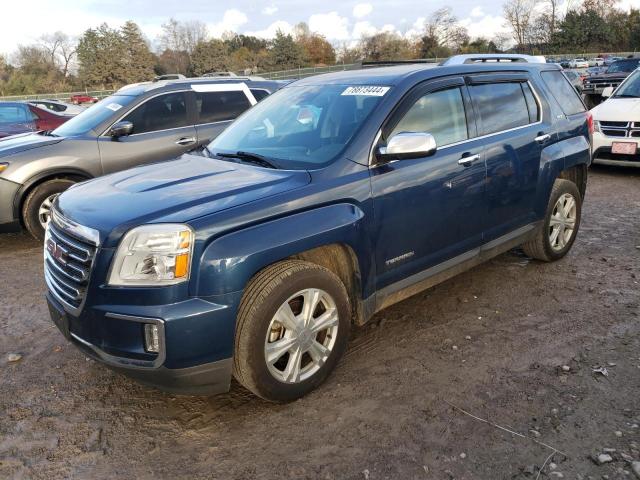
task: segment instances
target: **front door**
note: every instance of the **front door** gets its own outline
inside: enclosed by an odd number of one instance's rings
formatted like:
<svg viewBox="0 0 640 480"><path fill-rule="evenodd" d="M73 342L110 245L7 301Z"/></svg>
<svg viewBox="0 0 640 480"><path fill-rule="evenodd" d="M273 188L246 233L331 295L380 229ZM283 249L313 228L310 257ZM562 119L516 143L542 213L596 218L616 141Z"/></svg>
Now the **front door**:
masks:
<svg viewBox="0 0 640 480"><path fill-rule="evenodd" d="M153 97L136 107L121 120L130 122L134 125L132 134L115 139L106 135L100 136L98 142L104 174L115 172L138 165L176 158L186 152L195 148L197 144L197 135L195 126L188 113L188 97L187 92L171 92Z"/></svg>
<svg viewBox="0 0 640 480"><path fill-rule="evenodd" d="M474 140L476 132L470 101L462 78L454 78L429 83L418 87L409 94L388 124L383 127L381 138L382 144L398 132L424 132L433 134L437 144L436 153L422 158L396 161L371 167L371 177L375 216L374 229L376 249L377 289L381 289L405 278L477 248L482 244L485 203L484 199L486 171L481 142Z"/></svg>

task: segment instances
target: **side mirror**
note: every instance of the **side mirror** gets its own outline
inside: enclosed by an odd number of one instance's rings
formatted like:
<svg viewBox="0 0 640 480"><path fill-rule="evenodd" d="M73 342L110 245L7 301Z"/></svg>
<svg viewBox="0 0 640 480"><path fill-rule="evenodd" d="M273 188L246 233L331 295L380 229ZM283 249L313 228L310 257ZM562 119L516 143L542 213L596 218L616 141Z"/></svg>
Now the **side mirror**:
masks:
<svg viewBox="0 0 640 480"><path fill-rule="evenodd" d="M134 127L132 123L128 121L121 121L114 124L109 130L108 135L115 139L121 137L130 135L133 131L133 127Z"/></svg>
<svg viewBox="0 0 640 480"><path fill-rule="evenodd" d="M608 98L612 96L614 90L613 87L607 87L603 89L601 96L604 98Z"/></svg>
<svg viewBox="0 0 640 480"><path fill-rule="evenodd" d="M377 153L378 157L382 160L408 159L424 157L435 153L437 146L435 139L432 134L421 132L401 132L391 137L386 146L380 147Z"/></svg>

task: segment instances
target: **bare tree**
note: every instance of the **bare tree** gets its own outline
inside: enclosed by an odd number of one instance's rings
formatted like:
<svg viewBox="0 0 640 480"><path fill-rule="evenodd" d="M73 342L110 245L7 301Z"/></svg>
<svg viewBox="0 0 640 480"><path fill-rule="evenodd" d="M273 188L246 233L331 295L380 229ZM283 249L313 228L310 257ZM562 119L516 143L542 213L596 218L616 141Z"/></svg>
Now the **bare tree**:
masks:
<svg viewBox="0 0 640 480"><path fill-rule="evenodd" d="M435 11L428 20L425 25L425 36L435 40L439 46L449 47L455 50L459 49L461 45L469 40L469 36L466 28L460 24L456 16L454 16L450 7L444 7Z"/></svg>
<svg viewBox="0 0 640 480"><path fill-rule="evenodd" d="M190 67L191 57L198 44L206 41L208 35L206 25L199 21L180 22L172 17L168 22L162 25L163 32L159 38L162 51L160 56L161 64L169 73L180 73L187 74Z"/></svg>
<svg viewBox="0 0 640 480"><path fill-rule="evenodd" d="M535 11L535 7L539 0L508 0L503 7L503 13L508 25L511 29L513 38L519 48L524 47L530 43Z"/></svg>
<svg viewBox="0 0 640 480"><path fill-rule="evenodd" d="M68 76L69 70L73 60L76 55L77 41L63 32L59 31L54 33L42 35L39 40L39 44L47 53L51 64L59 68L65 78Z"/></svg>

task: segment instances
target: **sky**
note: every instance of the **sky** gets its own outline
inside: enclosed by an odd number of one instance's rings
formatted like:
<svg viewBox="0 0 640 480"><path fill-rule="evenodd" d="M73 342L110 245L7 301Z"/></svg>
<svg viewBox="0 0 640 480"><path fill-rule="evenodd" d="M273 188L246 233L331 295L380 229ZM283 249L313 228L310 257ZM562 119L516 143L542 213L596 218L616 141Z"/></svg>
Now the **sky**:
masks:
<svg viewBox="0 0 640 480"><path fill-rule="evenodd" d="M454 2L443 0L422 1L418 0L364 1L325 0L320 2L293 0L269 0L257 3L247 0L157 0L151 1L129 0L30 0L25 3L13 0L2 0L0 19L0 53L10 55L19 44L35 43L42 34L60 30L75 36L106 21L112 27L118 27L128 19L138 23L153 47L161 30L161 25L171 17L181 20L199 20L205 23L211 36L218 37L227 30L269 38L279 29L287 33L300 21L307 22L311 30L322 34L335 45L354 43L362 36L382 31L394 31L407 36L418 33L431 13L444 6L451 6L454 13L468 29L471 37L482 36L490 38L506 30L502 12L502 1L488 0L462 0ZM640 9L640 0L621 0L620 7L627 9L632 6Z"/></svg>

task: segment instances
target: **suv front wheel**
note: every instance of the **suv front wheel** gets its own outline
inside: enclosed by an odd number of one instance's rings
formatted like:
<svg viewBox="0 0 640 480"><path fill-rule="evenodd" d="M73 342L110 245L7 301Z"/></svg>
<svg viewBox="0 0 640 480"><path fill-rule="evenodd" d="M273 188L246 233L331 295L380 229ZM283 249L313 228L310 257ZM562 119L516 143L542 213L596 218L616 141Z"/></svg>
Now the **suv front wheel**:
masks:
<svg viewBox="0 0 640 480"><path fill-rule="evenodd" d="M544 221L533 239L523 245L524 252L530 257L547 262L557 260L565 256L571 248L576 237L580 225L582 197L577 187L573 182L562 179L556 179L551 192Z"/></svg>
<svg viewBox="0 0 640 480"><path fill-rule="evenodd" d="M67 189L76 182L69 179L59 178L46 181L34 188L28 195L23 205L22 214L24 225L31 235L39 240L43 240L46 226L50 220L51 208L52 204L56 197Z"/></svg>
<svg viewBox="0 0 640 480"><path fill-rule="evenodd" d="M258 273L248 284L240 305L236 329L234 359L234 376L245 387L257 395L269 401L282 402L292 401L305 395L321 384L331 372L347 347L351 320L351 308L347 291L338 277L328 269L315 264L298 260L288 260L273 265Z"/></svg>

